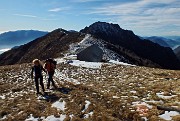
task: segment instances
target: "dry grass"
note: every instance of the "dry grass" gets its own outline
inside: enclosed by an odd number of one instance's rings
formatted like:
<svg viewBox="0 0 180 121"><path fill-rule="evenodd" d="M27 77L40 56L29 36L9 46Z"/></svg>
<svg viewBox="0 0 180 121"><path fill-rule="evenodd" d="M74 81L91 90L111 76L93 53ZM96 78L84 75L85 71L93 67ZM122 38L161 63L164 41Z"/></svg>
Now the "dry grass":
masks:
<svg viewBox="0 0 180 121"><path fill-rule="evenodd" d="M67 64L62 64L58 65L57 69L57 73L55 79L57 84L59 88L64 88L68 89L68 93L65 93L61 90L48 92L48 94L55 97L51 100L38 100L36 96L33 81L29 78L30 68L30 64L21 64L23 65L3 66L0 67L0 95L5 97L5 99L0 96L0 119L2 119L5 115L6 117L5 121L17 120L19 121L27 119L31 114L36 118L47 117L51 115L58 117L62 114L66 115L65 121L73 120L72 121L119 121L141 121L142 119L138 112L136 110L136 106L132 106L134 102L145 102L153 107L149 108L145 116L151 121L159 120L164 121L157 116L164 112L157 110L156 105L173 106L180 108L180 71L166 70L142 67L132 67L128 66L114 65L104 64L101 69L91 69L79 67L75 67ZM66 102L65 111L59 110L51 105L58 100L62 100ZM164 92L163 96L177 95L169 99L163 99L159 97L155 94L160 92ZM85 101L89 101L91 103L85 111ZM68 79L76 79L80 84L73 83ZM180 121L180 115L172 118L176 121ZM85 118L87 114L92 112L94 113L87 118ZM61 76L63 78L58 78ZM72 114L74 116L71 118Z"/></svg>

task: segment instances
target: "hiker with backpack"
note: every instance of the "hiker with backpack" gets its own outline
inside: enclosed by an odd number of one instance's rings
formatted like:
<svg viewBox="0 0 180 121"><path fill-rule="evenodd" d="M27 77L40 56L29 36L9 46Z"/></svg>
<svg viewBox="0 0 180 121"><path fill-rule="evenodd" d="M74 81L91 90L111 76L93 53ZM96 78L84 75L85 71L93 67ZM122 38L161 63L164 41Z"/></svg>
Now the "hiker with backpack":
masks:
<svg viewBox="0 0 180 121"><path fill-rule="evenodd" d="M34 72L34 77L36 89L37 93L36 92L37 95L40 94L39 89L39 81L40 83L40 84L44 93L45 93L45 91L43 81L42 71L46 72L46 71L43 67L40 61L41 60L35 59L33 61L33 66L31 72L31 78L33 78L33 74Z"/></svg>
<svg viewBox="0 0 180 121"><path fill-rule="evenodd" d="M55 72L56 65L56 61L54 61L54 60L50 58L46 60L44 66L44 67L46 70L48 74L47 90L48 89L50 88L50 82L51 82L53 87L56 89L57 88L53 79L53 76Z"/></svg>

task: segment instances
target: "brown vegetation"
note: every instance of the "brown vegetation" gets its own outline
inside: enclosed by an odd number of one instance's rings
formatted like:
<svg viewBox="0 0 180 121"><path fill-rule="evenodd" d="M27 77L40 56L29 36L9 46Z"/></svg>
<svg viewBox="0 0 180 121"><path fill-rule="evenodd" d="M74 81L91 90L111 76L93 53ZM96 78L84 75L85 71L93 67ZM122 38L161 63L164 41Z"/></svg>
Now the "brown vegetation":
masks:
<svg viewBox="0 0 180 121"><path fill-rule="evenodd" d="M180 101L180 71L166 70L133 66L135 67L110 64L105 64L99 69L92 69L72 66L67 64L61 64L57 66L55 77L56 84L58 85L59 89L48 92L48 96L56 97L49 100L38 100L35 91L33 81L29 78L30 64L21 64L23 65L4 66L0 66L0 119L7 121L15 120L22 121L28 118L32 114L34 118L39 118L40 121L43 116L46 118L51 115L58 117L62 114L66 115L65 121L91 121L89 120L98 121L140 121L144 119L140 118L146 116L151 121L159 120L160 121L164 121L158 116L164 112L157 109L157 105L172 106L180 107L179 103ZM58 100L66 102L64 111L59 110L51 105ZM146 109L142 116L137 109L139 103L140 107ZM167 99L157 96L157 93L163 93L164 96L170 96L175 95L172 97ZM180 116L173 117L174 121L180 121ZM86 100L90 102L89 106L85 110L86 104ZM76 79L80 84L72 82L71 79ZM150 106L146 105L142 106L144 102ZM61 89L64 88L66 92ZM89 117L85 117L89 114ZM6 116L6 118L2 118Z"/></svg>

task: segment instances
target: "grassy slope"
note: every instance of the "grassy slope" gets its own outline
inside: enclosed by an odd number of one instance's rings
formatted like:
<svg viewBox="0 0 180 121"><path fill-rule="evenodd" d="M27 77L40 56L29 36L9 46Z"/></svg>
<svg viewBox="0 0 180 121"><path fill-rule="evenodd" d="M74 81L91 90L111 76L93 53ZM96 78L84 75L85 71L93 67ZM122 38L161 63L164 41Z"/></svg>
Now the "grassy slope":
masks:
<svg viewBox="0 0 180 121"><path fill-rule="evenodd" d="M59 91L52 91L47 93L52 97L49 101L43 100L39 101L35 95L34 87L33 82L29 77L30 68L30 64L21 64L23 65L4 66L6 67L0 66L0 95L5 97L5 99L0 96L0 118L6 115L7 118L3 120L23 120L28 118L31 114L35 117L46 117L52 115L58 117L62 114L66 115L66 121L71 120L70 115L74 115L71 121L90 120L97 121L104 120L102 121L133 120L141 120L139 114L136 110L136 106L133 106L133 102L145 102L153 107L144 115L151 121L158 120L162 120L158 116L162 111L157 110L156 105L173 106L180 108L180 71L166 70L157 69L142 67L134 67L117 65L111 64L113 65L104 64L101 69L91 69L71 66L66 64L62 64L58 65L57 70L55 77L56 82L59 88ZM58 100L62 100L66 102L65 111L59 110L51 105ZM164 99L160 98L155 94L160 92L164 92L164 95L177 95L169 99ZM63 87L69 90L68 94L63 93L61 89ZM85 101L91 102L87 109L83 112L86 104ZM75 84L69 80L75 79L81 84ZM86 114L94 112L89 118L85 118ZM173 120L180 120L180 116L176 116Z"/></svg>

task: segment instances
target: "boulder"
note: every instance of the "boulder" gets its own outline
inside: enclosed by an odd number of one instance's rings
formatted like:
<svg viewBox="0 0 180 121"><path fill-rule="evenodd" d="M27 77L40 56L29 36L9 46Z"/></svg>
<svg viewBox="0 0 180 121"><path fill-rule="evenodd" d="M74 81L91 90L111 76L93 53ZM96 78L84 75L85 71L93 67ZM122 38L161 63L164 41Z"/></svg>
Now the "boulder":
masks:
<svg viewBox="0 0 180 121"><path fill-rule="evenodd" d="M103 57L103 50L100 48L99 47L97 44L93 44L95 45L92 45L83 50L77 54L77 59L81 61L94 62L101 62Z"/></svg>

